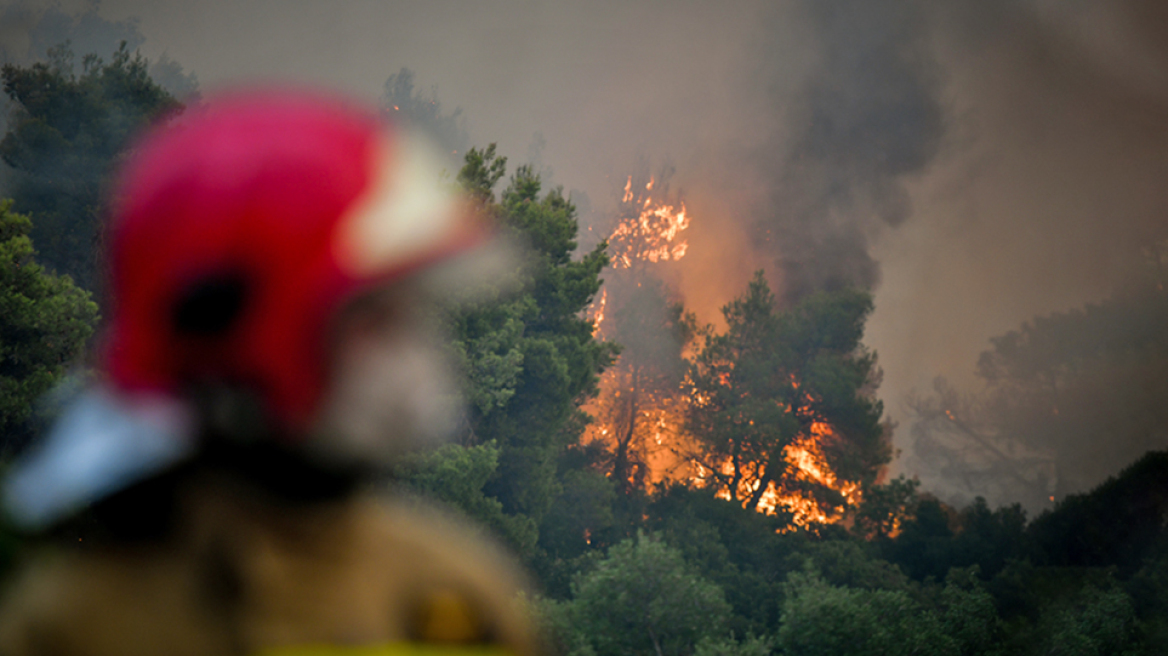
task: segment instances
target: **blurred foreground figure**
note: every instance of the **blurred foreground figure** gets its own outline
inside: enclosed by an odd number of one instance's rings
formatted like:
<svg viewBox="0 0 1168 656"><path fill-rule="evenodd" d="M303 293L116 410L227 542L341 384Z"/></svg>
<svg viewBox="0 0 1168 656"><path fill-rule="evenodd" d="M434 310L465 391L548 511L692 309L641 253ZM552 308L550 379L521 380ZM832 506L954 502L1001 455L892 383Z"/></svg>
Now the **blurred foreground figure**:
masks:
<svg viewBox="0 0 1168 656"><path fill-rule="evenodd" d="M426 312L436 273L484 243L488 235L465 208L441 190L437 162L419 142L381 126L374 114L325 98L290 91L229 95L148 136L134 149L122 174L109 233L112 303L98 382L78 396L40 446L7 477L3 501L12 520L30 530L50 530L83 515L98 526L100 544L45 554L8 590L0 618L0 654L256 654L409 653L442 645L455 654L465 645L491 646L521 656L532 652L526 620L513 605L519 578L511 563L480 537L438 517L375 497L362 486L403 451L442 436L452 427L454 393Z"/></svg>

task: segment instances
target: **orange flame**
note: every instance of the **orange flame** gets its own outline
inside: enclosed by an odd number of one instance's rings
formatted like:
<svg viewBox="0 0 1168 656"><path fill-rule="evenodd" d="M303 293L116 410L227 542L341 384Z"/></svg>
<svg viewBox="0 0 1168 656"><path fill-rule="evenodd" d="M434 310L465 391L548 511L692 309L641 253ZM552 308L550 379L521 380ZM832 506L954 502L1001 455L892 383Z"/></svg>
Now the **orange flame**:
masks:
<svg viewBox="0 0 1168 656"><path fill-rule="evenodd" d="M859 483L839 479L831 467L822 449L822 444L833 437L831 427L825 422L813 422L809 435L801 436L783 449L784 461L793 468L794 473L786 476L783 482L770 481L760 498L757 510L765 514L790 513L792 528L812 528L816 525L834 523L843 519L846 509L858 505L862 498ZM807 483L816 484L835 491L843 498L843 505L825 504L800 489L782 489L783 483L794 484ZM736 496L740 499L748 499L757 491L764 472L760 469L743 478L739 483ZM700 488L715 484L708 469L698 465L692 482ZM727 460L720 467L722 475L729 476L733 474L733 465ZM723 488L714 494L718 499L732 500L730 490Z"/></svg>
<svg viewBox="0 0 1168 656"><path fill-rule="evenodd" d="M630 268L635 261L657 262L682 259L688 250L688 242L680 235L689 227L690 219L683 201L676 204L658 200L651 194L656 182L652 177L645 186L645 192L634 194L632 176L628 176L621 201L626 207L626 217L609 236L610 254L614 268Z"/></svg>
<svg viewBox="0 0 1168 656"><path fill-rule="evenodd" d="M733 492L725 486L728 479L733 481L735 470L730 457L717 464L719 477L715 477L709 469L695 462L694 475L690 482L698 487L722 486L714 495L725 500L740 499L744 507L748 507L763 481L767 481L765 490L759 495L756 510L764 514L790 513L791 519L790 530L837 522L843 519L848 508L858 505L862 499L861 489L858 482L841 479L833 469L824 450L825 445L836 439L832 426L814 413L811 406L815 399L810 394L803 393L808 404L793 408L786 407L786 411L811 420L807 429L783 448L782 461L775 466L787 465L778 476L768 476L764 463L740 464L737 488ZM838 494L841 502L833 502L820 499L807 490L808 486L826 488ZM709 402L691 391L690 402L700 404ZM800 389L800 382L792 374L790 382L794 389ZM722 384L729 385L728 374L723 374Z"/></svg>
<svg viewBox="0 0 1168 656"><path fill-rule="evenodd" d="M607 289L603 289L599 300L594 303L595 308L593 312L593 336L597 336L600 332L605 316L605 310L607 302Z"/></svg>
<svg viewBox="0 0 1168 656"><path fill-rule="evenodd" d="M585 441L599 441L614 449L623 442L626 449L630 435L636 431L640 457L630 475L647 484L683 482L700 487L719 485L734 473L732 462L710 463L719 468L719 477L695 459L697 440L682 429L688 404L704 405L710 401L694 390L650 390L636 387L631 381L635 378L620 361L601 377L599 396L584 408L597 419L586 432ZM792 530L840 521L848 508L861 502L860 484L839 478L823 449L835 436L829 423L813 415L810 394L803 392L806 402L786 409L809 421L809 428L784 448L781 463L785 473L768 483L755 508L765 514L790 513ZM609 251L614 269L631 269L635 266L683 259L689 247L685 234L691 220L683 201L670 202L652 194L657 181L651 177L642 190L628 176L621 198L623 219L609 236ZM742 476L734 495L723 487L715 495L724 499L751 499L766 476L763 464L757 464ZM593 335L602 334L608 297L605 289L592 307ZM806 490L817 486L835 491L843 503L826 502ZM802 386L793 374L789 382L796 391ZM728 373L722 384L730 384Z"/></svg>

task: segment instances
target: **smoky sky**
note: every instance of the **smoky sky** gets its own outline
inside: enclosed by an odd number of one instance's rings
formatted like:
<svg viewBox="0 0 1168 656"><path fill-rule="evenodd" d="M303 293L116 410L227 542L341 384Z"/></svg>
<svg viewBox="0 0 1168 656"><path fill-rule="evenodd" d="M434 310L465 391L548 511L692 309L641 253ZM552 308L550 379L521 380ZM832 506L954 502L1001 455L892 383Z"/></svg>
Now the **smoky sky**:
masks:
<svg viewBox="0 0 1168 656"><path fill-rule="evenodd" d="M817 63L795 90L779 89L772 102L792 108L790 119L798 127L787 149L773 144L760 154L759 167L776 178L769 206L761 209L757 228L763 241L776 252L781 289L790 301L816 291L851 286L874 289L879 281L880 267L870 253L869 240L882 225L897 226L909 219L912 209L903 178L924 171L937 153L944 126L937 67L928 50L923 12L912 3L857 1L807 4L805 11L817 53Z"/></svg>
<svg viewBox="0 0 1168 656"><path fill-rule="evenodd" d="M1055 3L1040 0L937 3L848 0L580 2L527 0L418 2L273 0L107 0L54 4L64 13L92 10L114 25L129 26L142 36L141 52L153 60L165 54L196 74L204 90L272 78L325 84L377 102L387 78L408 66L419 87L462 115L471 144L496 143L515 165L536 152L540 167L590 208L582 221L599 225L616 208L625 180L641 162L668 163L692 217L686 261L661 273L702 320L717 322L718 308L743 289L755 269L763 268L782 297L792 300L819 289L855 284L873 289L877 299L866 342L877 352L885 375L881 394L892 420L907 421L900 399L940 374L960 385L974 385L973 366L990 339L1033 317L1103 298L1121 283L1139 245L1165 237L1168 169L1168 9L1150 0ZM37 47L8 21L1 29L5 50Z"/></svg>

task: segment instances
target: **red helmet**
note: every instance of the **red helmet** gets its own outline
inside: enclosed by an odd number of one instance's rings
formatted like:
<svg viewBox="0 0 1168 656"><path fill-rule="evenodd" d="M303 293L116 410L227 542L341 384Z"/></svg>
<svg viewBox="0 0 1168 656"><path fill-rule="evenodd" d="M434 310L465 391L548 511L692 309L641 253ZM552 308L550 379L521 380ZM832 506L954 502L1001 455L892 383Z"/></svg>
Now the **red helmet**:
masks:
<svg viewBox="0 0 1168 656"><path fill-rule="evenodd" d="M112 309L103 360L114 383L123 389L169 391L205 381L237 383L258 394L270 417L293 435L304 428L319 404L324 386L329 318L356 292L391 280L480 242L486 231L442 188L438 158L414 137L391 130L374 113L332 98L299 92L271 91L227 96L146 135L132 152L119 183L109 239Z"/></svg>
<svg viewBox="0 0 1168 656"><path fill-rule="evenodd" d="M3 481L3 504L15 522L31 529L49 525L71 511L181 462L196 452L198 421L186 393L200 386L245 390L258 399L275 435L308 439L323 405L331 320L350 298L482 242L488 232L442 187L440 161L418 139L385 126L376 114L330 97L295 91L266 91L223 96L145 135L131 151L120 180L108 239L112 306L102 359L110 381L82 393L67 407L43 441ZM434 396L419 386L415 394Z"/></svg>

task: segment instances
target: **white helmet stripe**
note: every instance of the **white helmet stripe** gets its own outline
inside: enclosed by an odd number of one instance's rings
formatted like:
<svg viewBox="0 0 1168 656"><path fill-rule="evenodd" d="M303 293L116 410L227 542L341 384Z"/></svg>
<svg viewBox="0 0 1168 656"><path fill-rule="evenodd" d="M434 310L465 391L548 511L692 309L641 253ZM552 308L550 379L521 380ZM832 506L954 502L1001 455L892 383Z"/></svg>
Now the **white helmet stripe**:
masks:
<svg viewBox="0 0 1168 656"><path fill-rule="evenodd" d="M406 132L384 149L376 179L370 189L340 222L336 236L337 260L353 275L365 277L408 263L447 243L458 230L461 218L453 191L441 182L443 168L440 156L419 136Z"/></svg>

